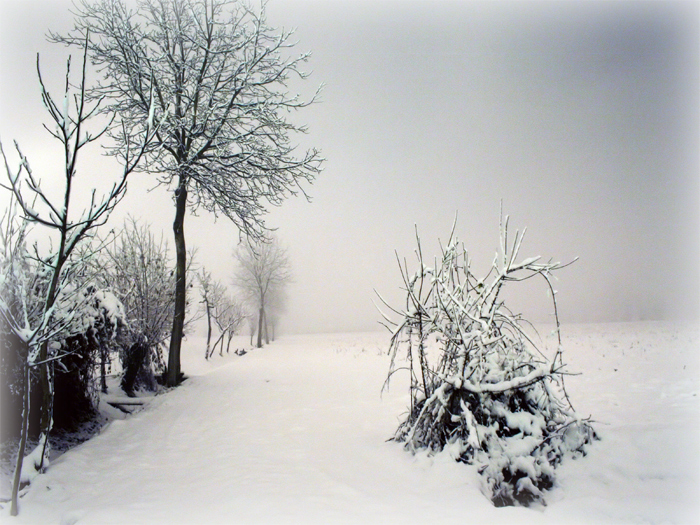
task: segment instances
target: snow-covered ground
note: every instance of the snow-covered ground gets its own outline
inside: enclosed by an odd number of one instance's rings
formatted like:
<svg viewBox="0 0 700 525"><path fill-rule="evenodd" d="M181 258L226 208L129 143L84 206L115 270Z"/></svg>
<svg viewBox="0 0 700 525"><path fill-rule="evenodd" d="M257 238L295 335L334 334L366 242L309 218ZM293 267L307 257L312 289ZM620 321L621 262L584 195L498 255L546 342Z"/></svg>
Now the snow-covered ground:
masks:
<svg viewBox="0 0 700 525"><path fill-rule="evenodd" d="M20 517L9 519L7 507L0 513L3 523L161 523L292 523L296 524L337 523L700 523L700 341L697 327L663 323L565 325L564 329L565 362L582 375L567 378L567 389L580 415L593 415L601 441L595 443L586 457L564 463L558 470L558 486L549 493L547 508L496 508L480 493L478 475L472 467L454 462L446 453L434 457L409 455L399 444L385 441L391 437L408 402L407 377L396 374L389 391L379 395L388 368L387 333L290 336L240 357L232 354L205 362L201 340L186 341L183 369L191 376L182 387L151 399L148 408L123 420L113 421L100 435L59 457L22 498Z"/></svg>

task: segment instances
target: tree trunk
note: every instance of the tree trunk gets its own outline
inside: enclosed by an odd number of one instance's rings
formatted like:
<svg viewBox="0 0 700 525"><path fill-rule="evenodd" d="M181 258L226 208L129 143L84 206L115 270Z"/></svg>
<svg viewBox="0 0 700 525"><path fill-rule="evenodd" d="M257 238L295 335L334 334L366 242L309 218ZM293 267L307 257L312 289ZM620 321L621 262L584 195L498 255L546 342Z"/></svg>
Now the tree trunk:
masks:
<svg viewBox="0 0 700 525"><path fill-rule="evenodd" d="M181 370L180 357L186 305L186 248L184 232L184 222L187 200L187 180L184 174L180 176L178 187L175 193L176 199L176 215L173 227L176 252L176 273L174 313L169 352L166 385L172 387L179 383Z"/></svg>
<svg viewBox="0 0 700 525"><path fill-rule="evenodd" d="M221 345L220 355L222 356L223 354L223 339L225 335L225 332L221 332L221 333L212 347L210 356L211 355L212 357L214 353L217 347L217 346Z"/></svg>
<svg viewBox="0 0 700 525"><path fill-rule="evenodd" d="M124 373L121 383L121 387L129 397L134 397L134 389L139 372L143 366L150 349L144 337L140 337L128 350Z"/></svg>
<svg viewBox="0 0 700 525"><path fill-rule="evenodd" d="M19 449L17 454L17 458L12 487L10 516L18 516L18 494L24 457L25 453L28 434L30 407L31 381L31 370L25 359L25 367L23 383L23 401L22 418Z"/></svg>
<svg viewBox="0 0 700 525"><path fill-rule="evenodd" d="M260 348L262 347L263 323L264 321L264 307L261 307L259 310L258 332L257 343L257 347Z"/></svg>
<svg viewBox="0 0 700 525"><path fill-rule="evenodd" d="M209 360L208 359L213 351L210 354L210 345L212 329L211 320L211 313L209 303L207 298L205 296L205 304L207 316L207 322L208 326L207 335L207 342L206 346L205 359Z"/></svg>
<svg viewBox="0 0 700 525"><path fill-rule="evenodd" d="M269 344L270 342L269 334L268 329L268 320L266 315L264 315L264 324L265 336L265 340L266 344Z"/></svg>
<svg viewBox="0 0 700 525"><path fill-rule="evenodd" d="M107 353L107 349L100 345L100 371L101 389L102 393L107 394L108 390L106 380L106 367Z"/></svg>
<svg viewBox="0 0 700 525"><path fill-rule="evenodd" d="M44 461L47 460L50 450L49 436L53 426L54 383L54 379L53 368L54 362L52 361L40 365L40 382L42 386L42 410L40 424L40 443L43 440L42 454L38 470L43 470L44 466ZM48 356L48 342L42 343L42 351L39 356L43 355Z"/></svg>

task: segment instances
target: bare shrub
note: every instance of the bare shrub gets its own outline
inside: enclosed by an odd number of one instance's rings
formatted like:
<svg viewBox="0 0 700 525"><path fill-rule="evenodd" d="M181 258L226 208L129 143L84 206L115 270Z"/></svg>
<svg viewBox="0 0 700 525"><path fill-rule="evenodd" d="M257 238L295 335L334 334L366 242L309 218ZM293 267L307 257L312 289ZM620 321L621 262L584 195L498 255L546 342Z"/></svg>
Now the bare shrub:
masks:
<svg viewBox="0 0 700 525"><path fill-rule="evenodd" d="M393 326L390 350L391 364L388 381L397 370L396 359L400 351L405 352L411 376L409 413L397 430L395 438L413 452L424 449L434 452L448 450L456 460L476 465L482 477L482 491L496 506L544 504L544 492L554 485L554 468L566 457L585 453L584 447L596 437L588 420L583 420L575 413L564 388L565 371L556 301L551 279L552 273L568 265L541 261L540 256L517 261L524 234L517 233L509 246L507 217L501 224L500 252L494 260L490 272L482 279L477 279L471 271L468 255L453 233L434 269L425 265L418 237L418 271L410 277L405 264L401 270L407 294L405 311L392 310L403 318ZM548 357L525 328L529 323L506 307L501 297L505 284L541 277L550 292L556 324L557 347L553 357ZM428 350L432 344L438 356Z"/></svg>

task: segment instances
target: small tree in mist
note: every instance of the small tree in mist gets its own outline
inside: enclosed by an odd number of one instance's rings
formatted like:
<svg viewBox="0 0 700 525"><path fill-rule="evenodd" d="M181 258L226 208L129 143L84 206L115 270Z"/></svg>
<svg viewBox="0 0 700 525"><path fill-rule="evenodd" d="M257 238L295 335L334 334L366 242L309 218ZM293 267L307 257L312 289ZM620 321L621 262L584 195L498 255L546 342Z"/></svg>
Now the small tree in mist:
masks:
<svg viewBox="0 0 700 525"><path fill-rule="evenodd" d="M410 372L410 405L407 417L398 428L395 438L412 451L427 449L434 453L447 449L456 460L477 465L482 478L482 491L497 506L544 502L544 491L553 486L555 467L566 457L584 453L584 446L595 438L593 428L575 413L564 388L564 364L555 294L551 281L552 273L567 265L541 261L540 256L518 261L523 236L517 232L510 246L506 219L501 228L500 249L488 274L480 280L471 272L468 255L453 233L439 260L431 267L425 264L418 239L418 271L410 275L405 262L401 269L407 296L404 310L392 310L402 318L394 324L390 348L391 362L389 378L400 368L395 364L399 352L404 351ZM505 307L501 294L506 284L532 279L541 277L551 295L556 325L557 349L550 358L536 344L525 328L529 323Z"/></svg>
<svg viewBox="0 0 700 525"><path fill-rule="evenodd" d="M233 337L238 331L244 323L247 317L245 310L242 305L228 294L224 294L214 310L213 317L219 331L219 336L212 347L211 356L219 345L219 355L222 356L224 349L224 338L226 346L226 352L230 352L230 346Z"/></svg>
<svg viewBox="0 0 700 525"><path fill-rule="evenodd" d="M239 330L246 318L245 310L236 300L230 297L225 286L219 282L213 280L210 273L203 268L197 275L200 287L200 291L207 321L207 340L205 352L205 359L209 359L220 345L220 355L223 355L224 341L228 352L233 335ZM218 328L219 336L212 346L211 342L214 324Z"/></svg>
<svg viewBox="0 0 700 525"><path fill-rule="evenodd" d="M223 291L219 283L215 283L212 279L211 273L202 268L196 275L197 280L199 284L199 289L202 300L199 302L203 305L205 316L207 320L207 335L205 353L205 359L208 359L211 353L210 348L212 333L212 317L214 308L220 299Z"/></svg>
<svg viewBox="0 0 700 525"><path fill-rule="evenodd" d="M301 68L309 54L288 59L287 54L294 45L291 32L279 31L267 26L264 2L256 12L247 3L222 0L140 0L135 11L120 0L79 1L74 30L66 35L51 35L54 41L83 46L87 32L95 36L87 44L92 63L105 75L91 96L110 100L109 111L117 111L128 124L113 134L118 141L117 152L127 146L151 113L165 118L144 169L157 175L161 184L174 189L175 215L173 226L176 256L175 301L167 374L168 385L175 386L180 379L180 350L186 310L186 251L184 221L187 207L202 208L230 219L247 238L260 239L265 231L263 217L267 204L278 205L288 196L302 191L300 183L311 182L320 170L321 159L317 151L297 152L289 137L307 130L287 119L289 114L310 104L288 93L287 82L293 78L307 78ZM155 93L155 105L149 104L150 93Z"/></svg>
<svg viewBox="0 0 700 525"><path fill-rule="evenodd" d="M263 334L266 329L267 317L267 311L274 297L279 296L284 286L291 281L291 268L286 252L274 237L270 240L252 245L247 243L239 246L234 253L236 265L234 277L234 283L244 294L249 304L257 310L257 348L262 347Z"/></svg>

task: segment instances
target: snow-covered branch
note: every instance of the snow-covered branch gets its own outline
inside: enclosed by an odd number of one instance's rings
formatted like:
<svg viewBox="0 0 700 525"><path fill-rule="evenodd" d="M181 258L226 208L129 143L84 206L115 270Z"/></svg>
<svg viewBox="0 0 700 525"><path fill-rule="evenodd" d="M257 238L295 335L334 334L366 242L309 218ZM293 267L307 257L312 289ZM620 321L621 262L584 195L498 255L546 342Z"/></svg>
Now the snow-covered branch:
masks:
<svg viewBox="0 0 700 525"><path fill-rule="evenodd" d="M402 310L390 307L400 317L394 324L390 345L390 368L386 384L398 369L408 369L410 373L410 406L408 415L397 431L395 438L411 450L425 448L437 452L448 446L457 453L455 457L468 463L483 463L479 470L484 474L484 491L496 505L528 504L543 499L542 490L552 485L553 468L563 456L577 453L596 436L591 427L575 415L563 386L564 369L557 306L551 282L551 273L567 266L557 263L543 263L540 256L519 260L524 234L517 231L511 243L508 238L508 217L501 223L500 248L487 275L479 280L472 274L466 250L458 241L453 231L439 261L433 269L425 265L419 239L416 234L418 269L410 278L406 261L399 266L406 293L406 307ZM539 275L545 279L551 299L558 341L556 353L551 359L536 344L523 325L528 323L505 306L500 294L507 283L517 282ZM397 366L400 351L405 351L407 367ZM526 448L518 440L529 440Z"/></svg>
<svg viewBox="0 0 700 525"><path fill-rule="evenodd" d="M8 327L25 347L23 351L25 368L38 367L42 391L41 439L42 447L38 469L42 471L48 457L48 437L53 425L53 364L65 354L59 344L52 344L59 335L71 330L76 323L80 324L78 313L86 296L83 289L76 286L73 278L76 270L87 262L75 253L79 244L108 219L109 215L125 194L127 178L136 168L155 136L157 129L149 129L131 143L124 155L125 162L110 191L97 201L94 190L90 206L77 213L78 219L73 219L71 206L80 151L104 132L91 135L83 130L96 113L99 102L92 108L87 108L86 63L90 39L87 31L82 42L83 60L75 96L71 96L71 60L67 62L63 97L60 105L49 92L42 77L37 56L37 67L42 101L55 128L47 128L52 136L59 141L61 147L64 179L62 196L56 201L42 189L40 179L33 173L28 160L16 145L20 160L19 169L13 170L1 143L0 148L4 162L8 185L3 187L10 191L20 210L21 217L25 224L46 228L53 237L49 255L35 258L41 262L35 272L36 279L30 283L27 276L33 273L14 256L3 262L3 285L9 285L8 278L12 274L16 294L14 303L0 302L0 312ZM17 498L26 443L30 388L28 382L25 386L25 417L13 486L11 514L17 514Z"/></svg>

